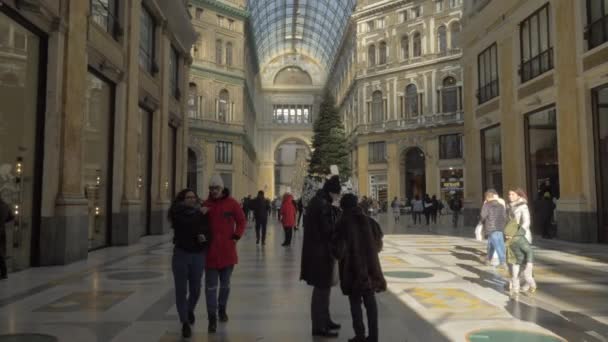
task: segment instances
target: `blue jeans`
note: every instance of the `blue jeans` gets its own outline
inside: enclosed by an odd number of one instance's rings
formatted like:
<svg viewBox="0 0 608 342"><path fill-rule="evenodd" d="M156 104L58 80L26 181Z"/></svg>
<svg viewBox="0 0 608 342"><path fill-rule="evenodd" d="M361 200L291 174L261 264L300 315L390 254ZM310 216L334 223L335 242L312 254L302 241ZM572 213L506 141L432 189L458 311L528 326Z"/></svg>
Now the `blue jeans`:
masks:
<svg viewBox="0 0 608 342"><path fill-rule="evenodd" d="M188 323L188 312L193 312L200 296L201 290L201 279L203 275L205 260L205 256L204 252L196 253L190 253L176 247L173 252L172 263L172 268L174 279L176 304L179 317L182 323Z"/></svg>
<svg viewBox="0 0 608 342"><path fill-rule="evenodd" d="M504 236L502 231L494 231L488 236L487 253L488 260L492 261L491 260L495 250L496 251L501 264L505 264L506 256L506 251L504 241Z"/></svg>
<svg viewBox="0 0 608 342"><path fill-rule="evenodd" d="M215 317L218 311L218 307L225 310L229 296L230 290L230 281L234 266L230 266L222 269L213 269L207 268L206 273L205 285L207 309L209 317ZM219 284L219 298L218 295L218 282Z"/></svg>

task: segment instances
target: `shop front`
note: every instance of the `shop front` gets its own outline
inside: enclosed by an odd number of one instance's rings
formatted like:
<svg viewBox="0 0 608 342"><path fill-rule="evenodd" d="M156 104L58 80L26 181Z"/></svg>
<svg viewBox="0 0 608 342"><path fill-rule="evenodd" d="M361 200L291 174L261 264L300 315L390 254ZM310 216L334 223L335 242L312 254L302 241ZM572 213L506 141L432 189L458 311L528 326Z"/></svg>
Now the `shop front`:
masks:
<svg viewBox="0 0 608 342"><path fill-rule="evenodd" d="M0 247L6 251L8 269L14 271L38 264L41 193L43 140L44 94L46 54L46 40L34 27L4 6L0 6L0 196L12 209L16 219L6 226L6 239L1 240L4 245Z"/></svg>
<svg viewBox="0 0 608 342"><path fill-rule="evenodd" d="M440 189L441 195L440 199L445 203L450 203L451 199L455 197L462 198L464 197L464 173L462 168L457 168L451 167L447 169L440 170Z"/></svg>
<svg viewBox="0 0 608 342"><path fill-rule="evenodd" d="M597 183L598 205L599 233L598 238L601 243L608 243L608 84L602 87L598 88L593 91L593 98L596 134L595 133L596 157L597 163L596 167Z"/></svg>

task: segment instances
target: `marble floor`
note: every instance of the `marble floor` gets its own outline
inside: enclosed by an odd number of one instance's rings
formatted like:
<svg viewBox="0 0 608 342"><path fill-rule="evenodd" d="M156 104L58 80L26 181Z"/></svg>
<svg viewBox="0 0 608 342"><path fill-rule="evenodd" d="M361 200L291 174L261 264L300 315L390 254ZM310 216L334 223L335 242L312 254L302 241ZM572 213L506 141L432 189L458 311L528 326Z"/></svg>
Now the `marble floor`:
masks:
<svg viewBox="0 0 608 342"><path fill-rule="evenodd" d="M378 296L381 341L527 341L608 341L608 245L586 245L538 239L535 243L536 253L535 275L539 288L535 295L512 299L503 291L505 274L481 261L485 244L473 240L471 229L449 227L449 218L445 217L436 226L412 226L404 220L396 225L392 219L381 214L378 218L386 234L381 260L390 290ZM148 341L181 341L180 329L175 308L170 260L172 251L171 236L146 236L138 244L126 247L111 247L90 253L88 260L64 266L35 268L11 274L8 280L0 281L0 341L112 341L117 342ZM207 335L204 299L199 303L192 341L252 342L257 341L325 341L310 337L310 288L298 280L302 231L296 233L292 248L280 247L284 233L273 220L266 247L256 246L252 228L239 243L240 262L234 272L229 307L230 322L219 326L218 334ZM343 327L338 341L344 341L353 336L347 299L335 288L332 292L332 315Z"/></svg>

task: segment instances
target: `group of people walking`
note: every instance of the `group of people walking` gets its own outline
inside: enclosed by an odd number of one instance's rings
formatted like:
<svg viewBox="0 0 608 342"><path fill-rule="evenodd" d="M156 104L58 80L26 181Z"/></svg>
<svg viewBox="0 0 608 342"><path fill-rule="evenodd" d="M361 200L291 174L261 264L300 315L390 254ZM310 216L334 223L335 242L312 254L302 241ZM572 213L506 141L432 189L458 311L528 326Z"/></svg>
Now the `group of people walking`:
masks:
<svg viewBox="0 0 608 342"><path fill-rule="evenodd" d="M521 292L532 293L536 291L537 286L533 276L533 251L531 247L532 239L530 213L526 193L521 189L514 189L509 191L509 204L500 198L496 190L488 189L484 196L485 200L481 210L479 226L475 229L481 230L479 233L487 238L487 265L491 264L493 256L496 252L501 267L507 267L511 277L508 286L511 296L516 296ZM520 287L520 277L525 279L524 285Z"/></svg>
<svg viewBox="0 0 608 342"><path fill-rule="evenodd" d="M378 255L382 247L382 233L378 224L364 212L358 202L358 198L352 194L344 194L337 205L341 190L340 180L337 175L328 180L307 205L304 217L304 231L300 278L313 288L311 307L312 335L330 338L338 337L341 326L332 320L329 307L331 288L339 282L344 295L349 297L353 326L356 336L348 340L352 342L378 342L378 315L375 293L386 290L386 282L383 276ZM366 337L361 304L366 308L368 324L368 336Z"/></svg>
<svg viewBox="0 0 608 342"><path fill-rule="evenodd" d="M179 192L173 201L169 210L168 217L174 230L172 268L174 278L176 306L182 327L182 335L187 338L191 336L191 327L195 322L194 312L200 295L203 273L205 277L205 292L208 320L208 331L212 333L216 332L218 319L222 322L228 322L227 307L230 291L230 281L234 267L238 262L236 244L244 233L246 222L245 215L238 202L225 191L222 179L219 175L215 175L210 179L208 199L202 201L193 189L185 189Z"/></svg>

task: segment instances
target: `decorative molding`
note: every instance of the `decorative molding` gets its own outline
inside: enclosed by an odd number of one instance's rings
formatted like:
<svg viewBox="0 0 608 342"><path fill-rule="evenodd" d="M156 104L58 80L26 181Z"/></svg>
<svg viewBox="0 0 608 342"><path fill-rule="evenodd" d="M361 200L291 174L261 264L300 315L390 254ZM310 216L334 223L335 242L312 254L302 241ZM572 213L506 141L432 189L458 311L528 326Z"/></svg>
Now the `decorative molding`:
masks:
<svg viewBox="0 0 608 342"><path fill-rule="evenodd" d="M243 76L229 73L223 71L207 68L199 65L193 64L191 67L192 75L197 76L212 78L229 83L242 86L246 80Z"/></svg>
<svg viewBox="0 0 608 342"><path fill-rule="evenodd" d="M250 16L249 12L243 9L226 4L217 0L191 0L191 3L202 7L206 7L230 16L237 17L243 20L247 20Z"/></svg>

